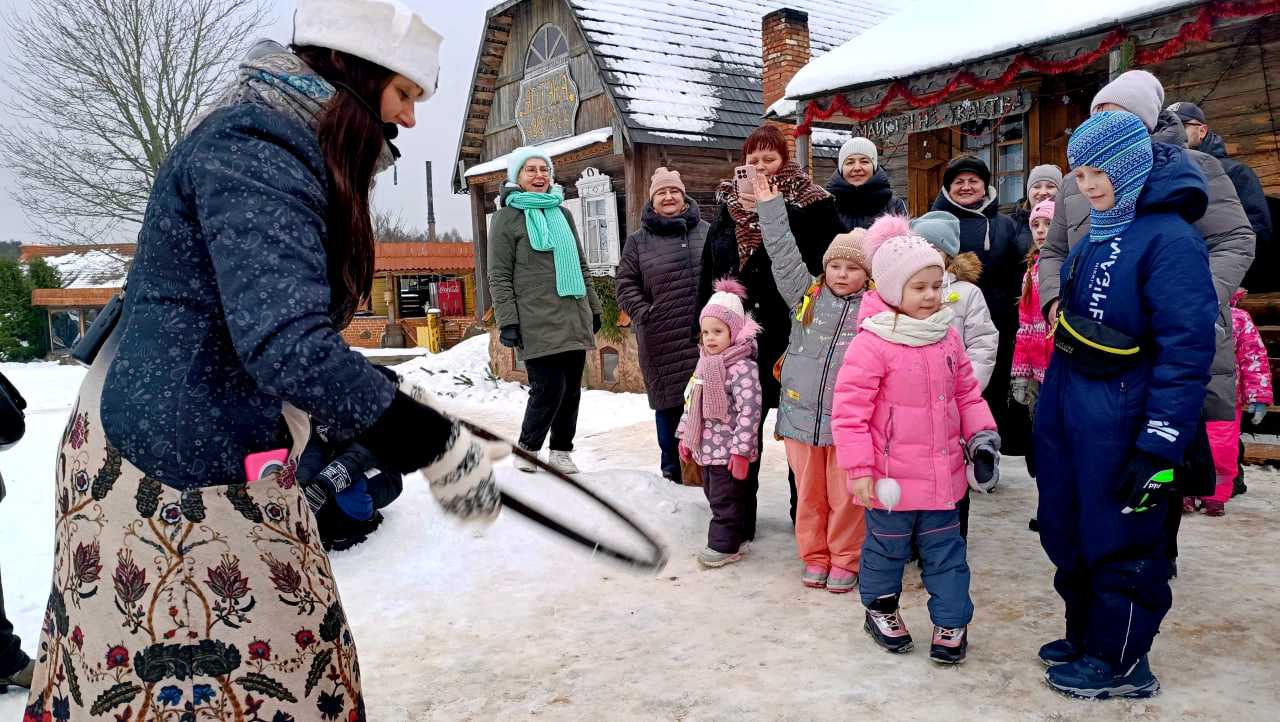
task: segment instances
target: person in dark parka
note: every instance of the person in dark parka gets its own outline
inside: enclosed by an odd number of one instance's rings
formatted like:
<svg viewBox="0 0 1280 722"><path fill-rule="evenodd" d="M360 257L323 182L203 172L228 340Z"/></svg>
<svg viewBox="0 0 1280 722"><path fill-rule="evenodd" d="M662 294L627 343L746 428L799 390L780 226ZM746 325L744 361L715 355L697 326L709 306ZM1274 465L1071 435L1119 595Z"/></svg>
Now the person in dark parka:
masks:
<svg viewBox="0 0 1280 722"><path fill-rule="evenodd" d="M698 294L698 309L711 298L714 280L729 276L736 278L747 289L743 307L760 323L757 358L765 410L778 407L780 385L773 373L774 367L785 353L790 333L790 310L775 286L770 258L765 250L754 196L738 194L734 181L723 181L717 190L720 207L708 233L704 248ZM812 181L790 158L785 139L776 127L764 126L755 131L743 145L744 163L755 166L782 192L786 205L788 221L804 262L813 277L822 273L822 257L833 239L843 230L832 196ZM749 480L757 488L760 462L758 458L751 466ZM794 521L796 497L793 480L791 486L791 514ZM750 529L754 533L755 507L749 509ZM696 324L690 326L691 339L697 336L698 330ZM763 420L759 433L763 439Z"/></svg>
<svg viewBox="0 0 1280 722"><path fill-rule="evenodd" d="M983 393L997 422L1002 440L1002 452L1013 455L1023 455L1029 438L1024 415L1020 423L1016 411L1010 407L1008 395L1016 333L1018 328L1017 305L1020 298L1022 279L1025 272L1025 254L1018 246L1018 229L1011 218L999 212L998 192L991 185L991 173L985 162L973 156L962 156L950 162L944 174L944 185L931 209L950 212L959 219L961 227L960 253L974 252L981 262L983 271L978 282L999 335L995 367L990 382Z"/></svg>
<svg viewBox="0 0 1280 722"><path fill-rule="evenodd" d="M637 336L639 358L650 406L654 410L663 476L676 483L682 480L675 432L684 408L684 391L697 365L699 353L687 330L697 320L699 308L696 304L701 258L709 224L702 220L697 202L687 196L678 172L659 167L651 179L649 201L644 208L640 228L627 238L616 275L618 304L630 317Z"/></svg>
<svg viewBox="0 0 1280 722"><path fill-rule="evenodd" d="M1217 303L1204 241L1192 224L1204 214L1208 201L1205 178L1181 148L1151 141L1141 120L1130 113L1109 111L1093 115L1070 137L1069 154L1083 194L1090 199L1090 238L1075 245L1063 266L1061 304L1069 322L1058 323L1057 345L1040 398L1035 424L1041 542L1056 569L1054 586L1065 602L1066 635L1040 648L1050 685L1068 695L1087 698L1149 697L1160 689L1145 657L1172 602L1168 579L1166 509L1181 503L1169 490L1198 428L1214 350ZM1130 355L1099 354L1077 338L1119 349L1139 349ZM1093 324L1102 324L1113 337L1099 331Z"/></svg>
<svg viewBox="0 0 1280 722"><path fill-rule="evenodd" d="M888 175L879 164L878 150L871 140L860 137L855 137L846 141L840 148L837 167L825 186L835 199L838 214L844 231L851 231L855 228L867 229L880 215L891 214L907 216L907 209L903 200L895 196Z"/></svg>

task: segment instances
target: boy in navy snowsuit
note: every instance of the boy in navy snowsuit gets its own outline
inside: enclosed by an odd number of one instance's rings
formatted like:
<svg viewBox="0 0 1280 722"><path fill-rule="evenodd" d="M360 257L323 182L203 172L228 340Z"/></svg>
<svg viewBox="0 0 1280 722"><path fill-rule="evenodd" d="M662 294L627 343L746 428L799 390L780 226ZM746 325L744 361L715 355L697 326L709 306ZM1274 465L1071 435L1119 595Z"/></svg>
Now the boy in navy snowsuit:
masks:
<svg viewBox="0 0 1280 722"><path fill-rule="evenodd" d="M1072 250L1063 266L1061 303L1055 329L1055 352L1043 388L1036 420L1036 453L1042 464L1038 482L1041 543L1057 568L1054 583L1066 606L1066 636L1041 648L1048 684L1068 695L1091 698L1152 696L1160 687L1145 658L1173 599L1168 585L1164 505L1181 503L1169 493L1174 473L1197 429L1214 351L1217 302L1203 239L1191 224L1204 213L1208 199L1204 178L1182 149L1151 141L1140 119L1126 112L1099 112L1071 135L1068 153L1082 192L1091 201L1091 236Z"/></svg>

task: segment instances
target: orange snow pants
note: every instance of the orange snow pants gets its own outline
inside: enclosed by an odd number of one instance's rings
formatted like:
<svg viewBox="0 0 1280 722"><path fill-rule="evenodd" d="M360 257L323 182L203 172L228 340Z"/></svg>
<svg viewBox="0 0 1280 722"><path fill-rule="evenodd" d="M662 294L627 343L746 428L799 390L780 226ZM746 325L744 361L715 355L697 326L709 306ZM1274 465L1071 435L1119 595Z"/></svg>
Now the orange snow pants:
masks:
<svg viewBox="0 0 1280 722"><path fill-rule="evenodd" d="M795 527L798 555L805 563L829 568L833 565L858 572L865 533L864 509L855 503L847 488L845 471L839 467L835 447L816 447L786 438L785 443L788 462L796 478L798 500Z"/></svg>

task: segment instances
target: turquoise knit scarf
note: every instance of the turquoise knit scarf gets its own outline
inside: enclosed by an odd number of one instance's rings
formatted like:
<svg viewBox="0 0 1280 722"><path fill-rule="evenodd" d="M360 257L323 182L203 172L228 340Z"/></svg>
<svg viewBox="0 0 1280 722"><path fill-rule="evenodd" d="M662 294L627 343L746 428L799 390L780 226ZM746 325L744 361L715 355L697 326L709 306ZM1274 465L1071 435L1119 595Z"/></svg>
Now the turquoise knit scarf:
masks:
<svg viewBox="0 0 1280 722"><path fill-rule="evenodd" d="M551 251L554 257L557 293L562 297L579 299L585 297L586 291L577 244L564 212L560 208L564 201L563 189L558 185L553 187L551 193L541 193L521 191L512 193L504 200L507 206L524 211L527 231L532 249L541 252Z"/></svg>

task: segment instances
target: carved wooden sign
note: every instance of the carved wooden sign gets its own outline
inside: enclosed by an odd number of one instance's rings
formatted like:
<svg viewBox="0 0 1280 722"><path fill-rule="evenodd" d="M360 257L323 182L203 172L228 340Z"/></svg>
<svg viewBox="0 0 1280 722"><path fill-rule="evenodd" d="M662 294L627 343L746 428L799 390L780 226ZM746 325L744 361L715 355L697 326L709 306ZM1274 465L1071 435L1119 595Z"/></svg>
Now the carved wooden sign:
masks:
<svg viewBox="0 0 1280 722"><path fill-rule="evenodd" d="M874 139L881 139L902 134L919 133L981 120L993 120L1007 116L1014 116L1027 112L1032 104L1031 93L1023 88L985 97L945 103L898 115L880 117L852 126L852 135Z"/></svg>
<svg viewBox="0 0 1280 722"><path fill-rule="evenodd" d="M569 66L565 64L557 68L528 77L521 81L515 112L515 120L521 132L524 145L534 145L575 135L575 124L579 103L578 89L571 75Z"/></svg>

